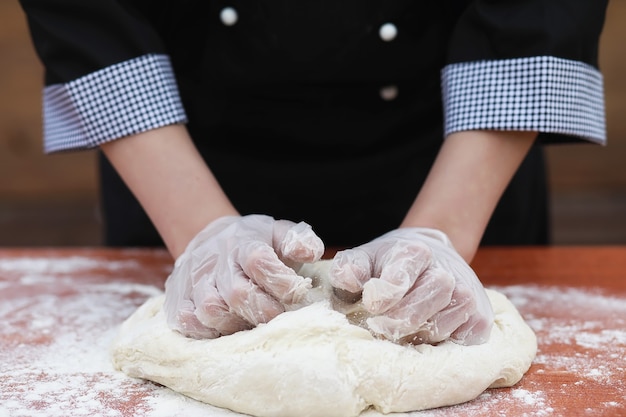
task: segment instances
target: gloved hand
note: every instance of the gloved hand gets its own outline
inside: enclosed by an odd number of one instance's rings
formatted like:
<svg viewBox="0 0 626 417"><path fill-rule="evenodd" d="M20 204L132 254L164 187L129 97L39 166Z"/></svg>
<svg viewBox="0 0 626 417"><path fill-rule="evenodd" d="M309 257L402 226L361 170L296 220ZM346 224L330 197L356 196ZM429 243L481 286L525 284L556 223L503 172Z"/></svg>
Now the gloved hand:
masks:
<svg viewBox="0 0 626 417"><path fill-rule="evenodd" d="M284 220L277 221L270 217L261 215L223 217L214 221L207 226L189 243L185 251L176 261L173 271L166 281L164 309L170 327L189 337L200 338L214 338L250 328L270 320L284 311L284 305L298 302L311 287L311 279L298 276L295 271L301 264L320 260L324 250L324 244L307 223L295 223Z"/></svg>
<svg viewBox="0 0 626 417"><path fill-rule="evenodd" d="M371 316L366 320L370 330L390 340L413 343L435 343L448 339L464 345L480 344L488 340L493 320L493 313L490 302L482 285L471 268L453 247L447 236L439 230L424 228L400 228L387 233L361 246L337 253L330 268L330 284L341 293L362 294L362 306Z"/></svg>

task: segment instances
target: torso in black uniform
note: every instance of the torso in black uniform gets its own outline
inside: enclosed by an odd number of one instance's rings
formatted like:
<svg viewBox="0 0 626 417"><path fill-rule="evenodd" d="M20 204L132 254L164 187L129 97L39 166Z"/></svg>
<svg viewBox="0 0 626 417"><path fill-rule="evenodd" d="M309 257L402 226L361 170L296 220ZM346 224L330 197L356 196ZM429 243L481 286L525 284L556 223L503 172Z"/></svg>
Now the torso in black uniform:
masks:
<svg viewBox="0 0 626 417"><path fill-rule="evenodd" d="M171 55L189 122L188 127L196 145L237 209L243 214L258 213L311 224L328 246L351 246L366 242L398 226L415 198L442 143L443 131L440 72L445 63L448 37L465 2L453 1L247 1L211 2L208 12L191 0L177 3L177 7L165 7L167 3L136 1L136 7L148 15L160 32ZM534 148L520 169L495 212L482 244L539 244L547 242L547 204L543 158L539 146ZM148 219L107 162L101 158L102 187L108 245L141 246L162 244ZM220 12L226 6L235 8L238 19L231 27L220 22ZM393 40L381 40L379 28L392 21L399 32Z"/></svg>

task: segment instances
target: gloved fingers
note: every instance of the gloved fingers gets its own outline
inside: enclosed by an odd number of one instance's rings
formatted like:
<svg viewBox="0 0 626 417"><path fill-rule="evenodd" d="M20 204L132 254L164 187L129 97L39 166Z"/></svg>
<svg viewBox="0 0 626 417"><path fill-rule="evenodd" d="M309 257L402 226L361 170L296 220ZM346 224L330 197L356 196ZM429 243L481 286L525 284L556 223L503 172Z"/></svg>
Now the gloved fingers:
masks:
<svg viewBox="0 0 626 417"><path fill-rule="evenodd" d="M482 314L474 314L468 321L463 324L454 332L452 334L450 338L457 343L463 345L472 345L481 344L487 342L491 334L491 330L493 326L493 320L491 316Z"/></svg>
<svg viewBox="0 0 626 417"><path fill-rule="evenodd" d="M254 326L260 323L266 323L284 311L284 306L249 279L237 265L230 265L231 270L227 272L223 271L217 276L216 283L217 290L228 306L230 311L236 314L243 319Z"/></svg>
<svg viewBox="0 0 626 417"><path fill-rule="evenodd" d="M430 319L424 329L414 336L412 343L418 342L437 343L449 338L456 343L464 345L473 345L485 343L489 339L493 322L493 314L491 310L491 305L482 303L481 297L464 284L456 287L450 306L438 313Z"/></svg>
<svg viewBox="0 0 626 417"><path fill-rule="evenodd" d="M467 320L462 323L455 329L450 337L452 340L460 344L467 345L481 344L487 341L491 333L491 329L494 319L494 315L490 301L481 282L468 264L462 261L458 262L448 262L447 268L457 277L457 287L459 300L467 299L466 311L469 313Z"/></svg>
<svg viewBox="0 0 626 417"><path fill-rule="evenodd" d="M377 265L374 269L380 269L380 277L371 279L363 285L362 303L365 309L372 314L381 314L387 311L401 301L418 279L432 263L432 253L429 247L418 241L399 241L374 259Z"/></svg>
<svg viewBox="0 0 626 417"><path fill-rule="evenodd" d="M189 257L187 253L184 253L176 259L173 271L168 277L165 283L165 298L163 308L166 318L169 327L180 332L185 336L199 338L205 337L212 338L218 337L219 333L214 329L208 328L198 321L194 313L195 308L189 297L192 290L192 286L191 281L186 278L190 276L190 264L188 261Z"/></svg>
<svg viewBox="0 0 626 417"><path fill-rule="evenodd" d="M363 285L373 277L373 267L370 256L364 251L358 248L354 248L338 252L333 258L329 272L329 282L332 287L353 294L360 294L363 289Z"/></svg>
<svg viewBox="0 0 626 417"><path fill-rule="evenodd" d="M237 262L240 266L244 274L252 280L256 285L282 303L291 304L299 302L312 287L311 279L299 276L295 271L283 263L273 249L268 245L257 242L251 242L252 243L240 247L237 256Z"/></svg>
<svg viewBox="0 0 626 417"><path fill-rule="evenodd" d="M195 307L190 300L184 300L178 307L174 315L168 315L168 325L173 329L178 331L185 336L198 339L213 339L219 337L220 333L215 329L208 327L201 323L195 313Z"/></svg>
<svg viewBox="0 0 626 417"><path fill-rule="evenodd" d="M209 279L204 279L195 286L192 295L192 300L195 307L195 315L199 321L201 323L208 328L215 329L221 335L229 335L241 330L250 329L251 325L238 315L230 311L228 306L219 293L213 281Z"/></svg>
<svg viewBox="0 0 626 417"><path fill-rule="evenodd" d="M316 235L311 226L304 222L295 223L285 220L277 220L274 225L272 241L272 245L275 249L277 254L281 260L296 269L303 263L311 263L320 259L324 252L324 245L321 239Z"/></svg>
<svg viewBox="0 0 626 417"><path fill-rule="evenodd" d="M427 325L419 335L420 339L427 343L437 343L447 339L475 313L476 305L474 295L463 286L457 286L454 290L450 303L443 309L429 319Z"/></svg>
<svg viewBox="0 0 626 417"><path fill-rule="evenodd" d="M452 333L451 339L460 344L465 345L471 345L484 343L489 339L494 320L494 313L489 298L482 287L478 290L470 288L472 294L472 298L475 303L475 310L468 320Z"/></svg>
<svg viewBox="0 0 626 417"><path fill-rule="evenodd" d="M452 298L464 299L468 302L460 301L460 309L465 308L468 315L467 320L457 325L462 319L461 315L454 315L452 308L449 312L446 310L442 311L440 317L434 319L438 321L432 324L437 334L434 333L429 337L433 340L449 338L457 343L465 345L471 345L483 343L489 339L493 322L493 313L491 304L482 284L471 267L461 258L446 235L439 230L427 229L417 229L430 241L433 249L438 245L440 254L437 258L437 264L448 271L457 278L457 286L458 294ZM453 329L452 334L448 336L449 329Z"/></svg>
<svg viewBox="0 0 626 417"><path fill-rule="evenodd" d="M392 341L397 341L422 330L430 318L434 316L450 304L455 286L455 279L444 270L432 268L423 273L408 294L395 306L382 315L369 318L367 322L370 330Z"/></svg>

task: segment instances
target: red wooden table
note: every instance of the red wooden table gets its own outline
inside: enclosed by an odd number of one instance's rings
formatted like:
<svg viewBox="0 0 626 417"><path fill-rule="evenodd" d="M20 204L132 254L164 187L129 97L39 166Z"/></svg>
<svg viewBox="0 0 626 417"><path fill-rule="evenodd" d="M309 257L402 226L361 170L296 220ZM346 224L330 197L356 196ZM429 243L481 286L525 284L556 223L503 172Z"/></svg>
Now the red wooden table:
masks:
<svg viewBox="0 0 626 417"><path fill-rule="evenodd" d="M227 416L233 413L195 402L158 385L129 378L113 370L108 359L108 348L121 322L149 297L159 293L173 262L163 250L68 249L0 249L0 417L15 416ZM474 401L457 406L411 414L428 416L626 416L626 247L481 248L472 265L486 286L500 290L512 300L538 336L539 350L532 367L519 384L511 388L489 390ZM379 414L367 411L367 417Z"/></svg>

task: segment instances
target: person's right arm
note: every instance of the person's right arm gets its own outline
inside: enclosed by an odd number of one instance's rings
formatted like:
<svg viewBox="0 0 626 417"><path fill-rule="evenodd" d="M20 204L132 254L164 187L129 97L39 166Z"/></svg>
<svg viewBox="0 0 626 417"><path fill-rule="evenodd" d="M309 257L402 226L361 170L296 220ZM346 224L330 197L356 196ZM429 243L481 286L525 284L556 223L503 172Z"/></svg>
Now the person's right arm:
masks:
<svg viewBox="0 0 626 417"><path fill-rule="evenodd" d="M190 241L203 228L212 221L224 216L235 216L239 215L225 194L196 149L184 125L177 124L150 130L124 138L102 144L101 149L139 201L157 229L173 257L176 258L181 255Z"/></svg>
<svg viewBox="0 0 626 417"><path fill-rule="evenodd" d="M189 336L203 338L229 334L269 320L284 311L283 305L299 301L311 287L310 280L299 277L288 265L315 261L322 256L323 244L308 225L275 220L267 216L254 215L241 217L229 200L196 149L183 125L171 125L105 143L100 147L148 214L176 261L176 265L166 284L165 309L170 326Z"/></svg>
<svg viewBox="0 0 626 417"><path fill-rule="evenodd" d="M36 50L45 67L44 110L45 151L50 152L100 148L142 205L161 235L176 262L174 270L166 282L166 311L171 327L193 337L211 337L243 329L270 319L281 311L284 303L296 301L311 284L287 266L319 259L323 252L323 244L308 225L278 220L262 215L239 216L196 149L184 125L186 118L171 61L163 42L149 20L127 3L104 0L19 0L25 11Z"/></svg>

